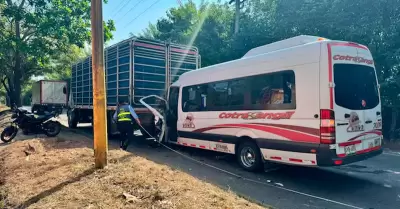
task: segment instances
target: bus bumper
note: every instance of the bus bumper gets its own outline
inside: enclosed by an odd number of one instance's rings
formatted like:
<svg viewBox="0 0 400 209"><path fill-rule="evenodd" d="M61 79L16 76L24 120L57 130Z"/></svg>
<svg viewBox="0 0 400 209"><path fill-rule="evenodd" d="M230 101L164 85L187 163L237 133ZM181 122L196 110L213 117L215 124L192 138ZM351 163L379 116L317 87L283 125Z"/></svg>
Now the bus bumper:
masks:
<svg viewBox="0 0 400 209"><path fill-rule="evenodd" d="M336 150L331 150L327 151L327 150L320 152L317 155L317 165L320 166L338 166L352 163L365 160L369 158L374 157L380 155L383 151L382 147L380 147L370 151L360 154L356 154L344 157L338 157L336 154Z"/></svg>

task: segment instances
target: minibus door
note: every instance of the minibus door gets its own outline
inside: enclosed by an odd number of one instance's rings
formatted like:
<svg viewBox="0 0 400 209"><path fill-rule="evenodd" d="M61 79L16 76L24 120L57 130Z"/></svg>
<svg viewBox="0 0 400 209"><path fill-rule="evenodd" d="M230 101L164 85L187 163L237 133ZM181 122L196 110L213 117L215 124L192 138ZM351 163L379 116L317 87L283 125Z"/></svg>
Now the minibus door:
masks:
<svg viewBox="0 0 400 209"><path fill-rule="evenodd" d="M168 141L173 142L177 142L178 136L177 124L178 120L178 111L179 87L170 87L168 101L168 105L166 113L166 126L167 124L166 135Z"/></svg>

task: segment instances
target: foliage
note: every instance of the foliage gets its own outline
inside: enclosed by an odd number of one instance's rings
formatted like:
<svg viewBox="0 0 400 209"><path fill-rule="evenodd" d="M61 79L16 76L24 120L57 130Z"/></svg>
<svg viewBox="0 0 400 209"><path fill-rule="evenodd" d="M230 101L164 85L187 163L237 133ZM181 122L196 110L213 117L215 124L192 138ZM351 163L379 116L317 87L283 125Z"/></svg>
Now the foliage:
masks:
<svg viewBox="0 0 400 209"><path fill-rule="evenodd" d="M0 0L0 72L2 84L6 89L11 101L20 105L21 88L34 75L41 75L52 70L51 66L52 60L60 54L68 52L72 44L81 47L90 40L90 0L82 0L78 1L74 0L67 1L53 0ZM112 38L112 31L115 30L114 22L111 20L104 24L104 37L106 41Z"/></svg>
<svg viewBox="0 0 400 209"><path fill-rule="evenodd" d="M240 23L240 29L238 34L234 34L233 28L234 20L234 8L224 3L201 4L197 6L191 1L179 7L170 9L165 17L160 19L143 32L143 36L169 41L190 44L193 38L194 45L198 47L202 56L202 64L205 66L239 58L252 48L287 38L303 34L319 36L337 40L345 40L367 45L373 54L379 80L381 84L381 95L383 106L388 107L400 108L400 65L400 14L398 10L400 6L400 0L295 0L253 0L246 2L246 6L241 10Z"/></svg>
<svg viewBox="0 0 400 209"><path fill-rule="evenodd" d="M46 79L55 80L65 80L71 78L71 64L77 62L86 57L90 55L89 52L75 45L71 45L69 49L64 53L61 54L57 56L57 59L54 59L52 63L50 64L52 71L46 74Z"/></svg>

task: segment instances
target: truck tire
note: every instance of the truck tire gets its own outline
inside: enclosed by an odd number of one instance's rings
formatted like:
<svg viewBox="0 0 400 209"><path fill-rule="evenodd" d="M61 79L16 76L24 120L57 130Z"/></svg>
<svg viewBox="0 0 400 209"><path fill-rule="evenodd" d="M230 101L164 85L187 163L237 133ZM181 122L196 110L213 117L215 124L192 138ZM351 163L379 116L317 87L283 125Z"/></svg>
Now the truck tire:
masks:
<svg viewBox="0 0 400 209"><path fill-rule="evenodd" d="M75 112L76 111L68 110L68 114L67 112L68 118L68 124L69 128L73 129L77 128L78 121L77 120Z"/></svg>

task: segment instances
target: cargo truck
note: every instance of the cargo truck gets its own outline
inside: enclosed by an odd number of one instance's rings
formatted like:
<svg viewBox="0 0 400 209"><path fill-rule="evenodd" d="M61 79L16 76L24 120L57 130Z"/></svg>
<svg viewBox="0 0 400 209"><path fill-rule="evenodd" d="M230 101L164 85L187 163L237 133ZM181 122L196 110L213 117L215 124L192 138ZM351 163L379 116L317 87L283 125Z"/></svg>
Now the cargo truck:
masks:
<svg viewBox="0 0 400 209"><path fill-rule="evenodd" d="M67 106L68 100L67 83L66 81L46 80L42 80L35 82L32 86L31 109L33 113L43 114L44 112L48 112L55 111L61 113L63 109Z"/></svg>
<svg viewBox="0 0 400 209"><path fill-rule="evenodd" d="M138 101L145 96L154 95L164 96L170 85L177 80L180 75L186 72L200 68L200 56L196 47L151 40L133 37L106 48L104 52L105 60L105 71L107 114L107 119L108 134L114 134L118 133L112 120L113 115L119 98L124 97L128 97L131 104L140 117L143 127L150 132L154 129L154 115ZM70 92L69 107L67 112L69 128L76 128L78 123L91 123L93 118L92 76L92 60L90 56L82 61L72 65L72 75L70 83ZM153 100L153 105L156 105L157 101Z"/></svg>

